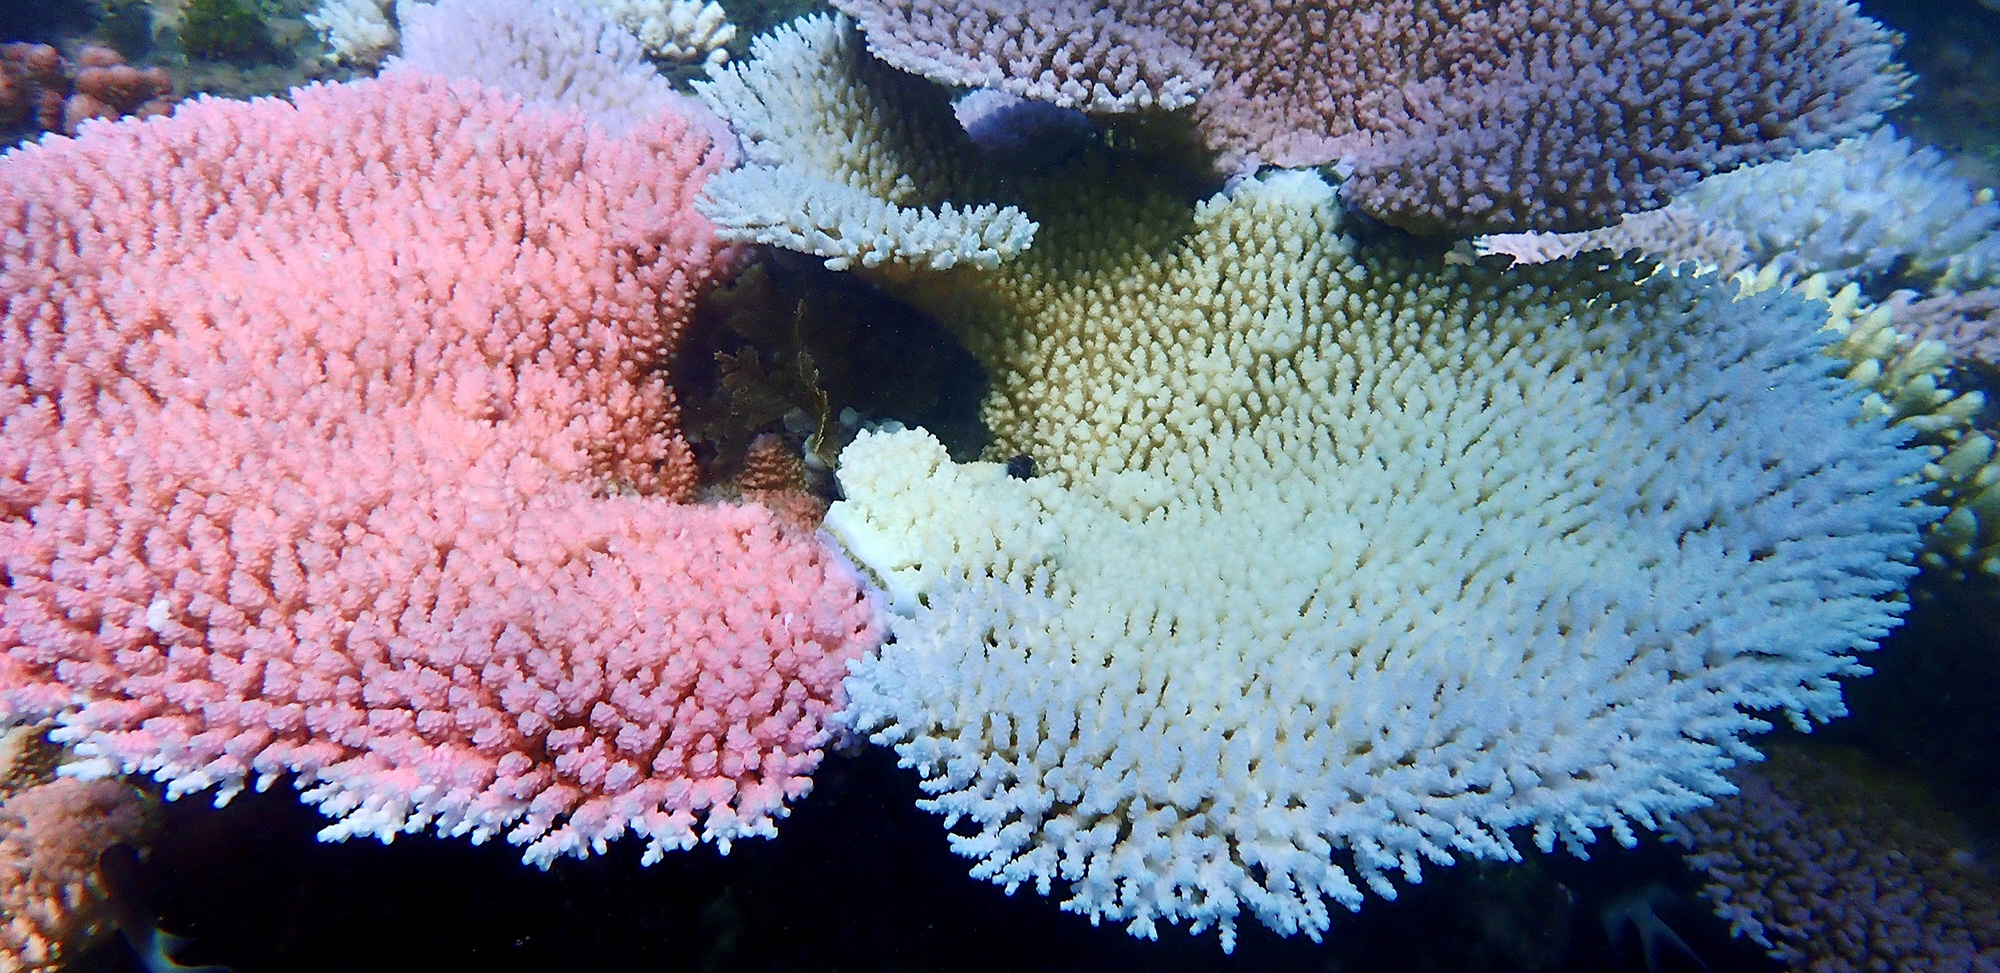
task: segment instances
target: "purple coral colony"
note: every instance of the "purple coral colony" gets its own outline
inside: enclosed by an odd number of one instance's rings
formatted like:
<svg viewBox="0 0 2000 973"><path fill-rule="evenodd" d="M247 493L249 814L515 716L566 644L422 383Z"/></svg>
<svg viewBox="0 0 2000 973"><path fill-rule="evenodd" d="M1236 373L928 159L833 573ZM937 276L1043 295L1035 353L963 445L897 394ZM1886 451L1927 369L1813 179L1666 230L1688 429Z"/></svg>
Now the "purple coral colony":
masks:
<svg viewBox="0 0 2000 973"><path fill-rule="evenodd" d="M1987 0L433 0L429 0L0 0L0 970L947 970L2000 971L2000 412L2000 7Z"/></svg>

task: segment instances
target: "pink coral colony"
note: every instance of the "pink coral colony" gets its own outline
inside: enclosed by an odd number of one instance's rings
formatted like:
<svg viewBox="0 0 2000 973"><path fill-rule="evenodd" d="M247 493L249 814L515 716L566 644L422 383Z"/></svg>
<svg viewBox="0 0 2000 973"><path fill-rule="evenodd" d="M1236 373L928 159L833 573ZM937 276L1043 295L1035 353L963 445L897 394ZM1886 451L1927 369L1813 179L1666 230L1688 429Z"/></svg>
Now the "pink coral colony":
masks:
<svg viewBox="0 0 2000 973"><path fill-rule="evenodd" d="M588 854L628 831L646 839L648 858L698 841L766 834L816 766L847 661L880 639L876 620L853 575L812 536L755 505L690 505L696 475L663 370L696 296L728 255L689 203L705 178L730 160L706 127L670 110L614 136L573 113L538 110L476 85L409 73L244 103L197 99L165 119L86 128L78 138L35 143L0 159L0 476L0 721L58 713L60 737L107 769L154 774L173 796L216 786L220 798L289 776L335 821L327 837L422 830L526 843L529 861Z"/></svg>

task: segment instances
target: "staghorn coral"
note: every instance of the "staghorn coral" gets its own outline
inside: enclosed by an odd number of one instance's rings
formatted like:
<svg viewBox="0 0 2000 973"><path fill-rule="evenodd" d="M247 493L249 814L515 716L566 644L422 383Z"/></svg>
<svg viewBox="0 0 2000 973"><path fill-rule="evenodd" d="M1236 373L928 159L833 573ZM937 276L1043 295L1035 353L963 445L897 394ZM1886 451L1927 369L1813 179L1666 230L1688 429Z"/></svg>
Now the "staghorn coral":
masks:
<svg viewBox="0 0 2000 973"><path fill-rule="evenodd" d="M1310 172L1252 179L1188 212L1159 186L1091 184L1027 209L1044 224L1037 247L994 272L895 282L892 289L939 314L990 368L991 457L1029 453L1039 475L1015 480L998 462L957 465L921 430L863 434L843 453L828 528L878 580L896 613L893 644L853 668L848 722L899 752L981 878L1064 896L1064 907L1151 936L1160 920L1219 929L1226 949L1244 913L1283 933L1322 934L1331 904L1359 907L1364 885L1387 897L1429 863L1518 857L1517 835L1578 850L1605 829L1623 842L1718 793L1769 709L1802 726L1842 713L1837 676L1860 672L1853 655L1894 625L1920 529L1936 512L1914 504L1922 459L1824 355L1826 309L1774 291L1743 295L1716 281L1571 265L1509 274L1357 249L1342 234L1334 190Z"/></svg>
<svg viewBox="0 0 2000 973"><path fill-rule="evenodd" d="M766 833L808 785L846 660L873 643L876 625L849 572L815 541L755 506L690 507L696 475L663 370L695 298L725 254L690 203L701 182L728 160L702 124L668 110L613 135L573 111L545 110L476 84L404 71L378 80L299 89L287 100L189 102L168 120L101 126L0 158L0 417L0 545L9 582L0 611L0 715L56 714L61 736L98 767L159 777L171 797L216 787L218 800L288 775L332 818L326 838L420 830L525 843L529 862L592 853L626 832L646 839L646 853Z"/></svg>
<svg viewBox="0 0 2000 973"><path fill-rule="evenodd" d="M1338 162L1348 177L1342 192L1364 212L1419 232L1579 229L1606 224L1625 212L1653 208L1704 174L1819 147L1869 128L1900 99L1905 77L1891 65L1891 35L1844 0L1578 0L1539 4L1518 0L1340 0L1245 0L1218 5L1198 0L1043 5L987 0L960 17L961 4L927 0L840 0L835 5L859 21L872 51L892 65L949 83L990 87L1098 112L1175 106L1194 89L1193 117L1223 172Z"/></svg>

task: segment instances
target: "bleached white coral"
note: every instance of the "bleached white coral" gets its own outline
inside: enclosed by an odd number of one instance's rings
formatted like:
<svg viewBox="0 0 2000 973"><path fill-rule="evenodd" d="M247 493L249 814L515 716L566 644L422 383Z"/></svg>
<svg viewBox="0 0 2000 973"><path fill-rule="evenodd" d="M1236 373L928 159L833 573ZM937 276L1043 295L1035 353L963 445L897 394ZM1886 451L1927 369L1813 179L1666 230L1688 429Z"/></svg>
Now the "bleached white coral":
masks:
<svg viewBox="0 0 2000 973"><path fill-rule="evenodd" d="M767 244L824 257L825 266L835 270L905 264L941 271L962 264L990 268L1028 246L1035 225L1017 210L990 205L960 208L947 203L935 207L903 208L849 186L813 179L793 169L781 167L767 171L749 168L719 173L707 182L702 212L734 241Z"/></svg>
<svg viewBox="0 0 2000 973"><path fill-rule="evenodd" d="M720 4L708 0L588 0L636 37L649 55L666 60L720 64L728 60L727 44L735 38L737 31Z"/></svg>
<svg viewBox="0 0 2000 973"><path fill-rule="evenodd" d="M305 15L305 21L318 32L328 48L327 58L334 62L369 67L379 64L397 44L398 33L388 14L389 0L324 0L314 12Z"/></svg>
<svg viewBox="0 0 2000 973"><path fill-rule="evenodd" d="M819 16L804 19L755 40L750 62L711 71L711 80L696 85L698 96L732 125L743 144L747 165L706 185L701 206L726 240L777 244L826 258L829 267L937 268L961 265L990 268L1028 248L1037 225L1013 206L954 207L945 201L968 186L964 173L939 160L976 157L941 96L871 60L845 20Z"/></svg>
<svg viewBox="0 0 2000 973"><path fill-rule="evenodd" d="M1754 711L1780 711L1800 725L1842 713L1838 677L1860 671L1853 654L1889 630L1927 508L1912 505L1922 456L1862 405L1819 329L1827 311L1781 291L1740 296L1722 281L1570 265L1504 273L1359 252L1340 233L1334 191L1310 172L1250 179L1153 245L1129 224L1096 230L1102 253L1055 235L995 274L1023 276L1010 328L983 328L977 308L959 320L994 373L996 435L1052 472L1020 481L995 464L954 465L923 431L862 435L843 454L829 527L884 584L896 606L895 641L849 677L850 724L897 748L981 877L1066 895L1064 907L1151 936L1159 920L1220 928L1226 949L1244 911L1282 933L1323 933L1330 903L1358 907L1364 885L1387 897L1427 862L1518 857L1517 837L1577 848L1605 829L1622 841L1730 787L1719 772L1752 754L1743 737L1767 727Z"/></svg>

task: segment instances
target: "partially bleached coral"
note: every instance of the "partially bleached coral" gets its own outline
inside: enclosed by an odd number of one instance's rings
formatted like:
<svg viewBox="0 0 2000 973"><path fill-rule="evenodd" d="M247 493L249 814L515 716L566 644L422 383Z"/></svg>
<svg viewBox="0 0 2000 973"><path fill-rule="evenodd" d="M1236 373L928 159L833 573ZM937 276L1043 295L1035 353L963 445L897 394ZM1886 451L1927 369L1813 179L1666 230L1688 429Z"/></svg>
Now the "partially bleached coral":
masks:
<svg viewBox="0 0 2000 973"><path fill-rule="evenodd" d="M585 0L439 0L435 3L400 0L397 9L403 32L401 55L388 63L387 71L411 71L476 81L538 103L576 109L616 133L670 110L702 116L647 60L638 40Z"/></svg>
<svg viewBox="0 0 2000 973"><path fill-rule="evenodd" d="M978 153L958 128L942 95L869 59L851 28L835 18L811 17L757 39L751 62L716 71L708 82L697 85L699 96L736 129L748 164L708 183L701 208L727 240L772 244L820 256L830 268L990 268L1028 248L1036 225L1014 206L956 206L946 201L979 185L970 165L960 170L946 160L973 158Z"/></svg>
<svg viewBox="0 0 2000 973"><path fill-rule="evenodd" d="M828 527L882 583L898 613L893 644L853 668L849 721L913 767L977 876L1065 897L1064 907L1150 937L1161 920L1219 929L1227 949L1245 912L1281 933L1322 934L1331 904L1359 907L1363 886L1387 897L1429 863L1519 857L1519 837L1578 850L1606 830L1622 842L1729 788L1720 771L1753 754L1744 738L1769 726L1749 711L1778 711L1800 727L1843 713L1838 677L1861 672L1854 656L1894 625L1920 528L1937 512L1915 504L1923 459L1827 356L1826 308L1781 291L1744 293L1720 280L1578 263L1506 272L1357 249L1342 233L1334 190L1314 174L1289 172L1252 179L1192 210L1145 185L1080 186L1046 209L1038 246L988 276L911 282L891 289L942 316L989 368L993 457L1026 451L1043 475L1017 480L998 463L954 464L922 430L865 434L844 451Z"/></svg>
<svg viewBox="0 0 2000 973"><path fill-rule="evenodd" d="M718 2L699 0L581 0L637 39L646 56L666 61L720 64L728 60L727 45L736 38L737 29ZM328 61L367 67L379 65L399 43L398 23L390 17L391 8L428 7L432 0L323 0L319 8L304 17L326 42Z"/></svg>

